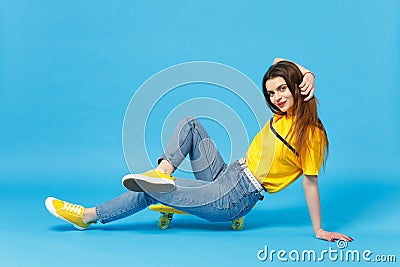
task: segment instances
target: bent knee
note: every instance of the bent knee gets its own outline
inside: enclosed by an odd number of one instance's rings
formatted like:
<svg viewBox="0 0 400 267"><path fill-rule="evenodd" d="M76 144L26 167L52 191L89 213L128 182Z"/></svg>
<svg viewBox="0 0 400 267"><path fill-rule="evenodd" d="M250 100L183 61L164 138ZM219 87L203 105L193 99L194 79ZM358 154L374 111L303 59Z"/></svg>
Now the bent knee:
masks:
<svg viewBox="0 0 400 267"><path fill-rule="evenodd" d="M193 116L184 116L180 121L180 122L185 123L195 121L197 120L197 118Z"/></svg>

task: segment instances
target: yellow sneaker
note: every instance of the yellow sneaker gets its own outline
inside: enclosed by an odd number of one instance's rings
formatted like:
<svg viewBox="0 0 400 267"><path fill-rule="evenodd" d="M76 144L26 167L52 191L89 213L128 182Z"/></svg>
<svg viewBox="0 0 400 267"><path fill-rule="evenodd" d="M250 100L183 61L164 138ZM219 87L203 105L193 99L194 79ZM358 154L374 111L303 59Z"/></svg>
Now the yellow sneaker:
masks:
<svg viewBox="0 0 400 267"><path fill-rule="evenodd" d="M85 223L82 218L85 209L83 206L77 205L51 197L48 197L45 201L45 205L48 211L57 218L59 218L73 224L74 227L80 230L85 230L91 223Z"/></svg>
<svg viewBox="0 0 400 267"><path fill-rule="evenodd" d="M145 191L146 192L169 192L174 190L175 186L174 177L164 173L155 169L141 174L129 174L124 176L122 180L123 185L130 191L141 192Z"/></svg>

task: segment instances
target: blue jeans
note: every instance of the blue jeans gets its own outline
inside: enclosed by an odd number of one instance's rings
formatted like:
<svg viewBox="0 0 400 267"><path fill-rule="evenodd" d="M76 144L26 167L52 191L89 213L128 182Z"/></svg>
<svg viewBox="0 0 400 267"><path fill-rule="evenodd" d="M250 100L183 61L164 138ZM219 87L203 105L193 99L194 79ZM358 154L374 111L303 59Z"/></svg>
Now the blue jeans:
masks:
<svg viewBox="0 0 400 267"><path fill-rule="evenodd" d="M136 192L129 191L96 207L97 216L100 222L107 223L132 215L152 204L161 203L210 221L231 221L247 214L262 196L243 172L243 167L236 161L227 166L204 128L198 120L192 117L185 117L178 124L173 135L158 162L164 159L168 160L176 169L188 154L196 180L192 179L176 178L176 187L174 191L168 193Z"/></svg>

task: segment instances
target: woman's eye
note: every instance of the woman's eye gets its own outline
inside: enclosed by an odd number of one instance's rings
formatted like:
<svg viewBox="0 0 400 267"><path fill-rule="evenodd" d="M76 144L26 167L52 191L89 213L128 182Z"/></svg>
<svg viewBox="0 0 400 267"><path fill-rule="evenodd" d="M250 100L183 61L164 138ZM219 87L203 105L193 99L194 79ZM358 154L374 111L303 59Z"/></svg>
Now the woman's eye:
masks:
<svg viewBox="0 0 400 267"><path fill-rule="evenodd" d="M280 91L285 91L287 88L287 86L282 86L281 88L280 86Z"/></svg>
<svg viewBox="0 0 400 267"><path fill-rule="evenodd" d="M272 92L270 92L268 93L269 97L273 97L274 93Z"/></svg>

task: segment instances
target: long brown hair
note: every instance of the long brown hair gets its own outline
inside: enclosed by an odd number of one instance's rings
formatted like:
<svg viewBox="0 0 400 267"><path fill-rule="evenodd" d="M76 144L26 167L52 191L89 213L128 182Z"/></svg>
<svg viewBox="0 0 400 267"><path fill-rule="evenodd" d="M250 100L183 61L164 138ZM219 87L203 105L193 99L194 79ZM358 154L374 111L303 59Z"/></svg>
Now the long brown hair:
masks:
<svg viewBox="0 0 400 267"><path fill-rule="evenodd" d="M313 135L316 128L321 129L323 133L325 148L324 146L325 153L324 162L326 161L329 150L329 144L325 128L318 116L317 107L318 100L314 97L305 103L304 100L305 96L301 95L299 86L303 80L303 76L299 68L293 63L289 61L281 61L276 64L272 65L264 76L262 84L263 93L269 107L274 114L282 115L286 115L286 112L281 112L279 108L272 103L266 88L266 81L276 77L282 77L285 81L294 99L293 113L294 117L294 124L292 125L288 135L290 140L294 141L293 145L299 152L304 148L304 144L308 147L309 134Z"/></svg>

